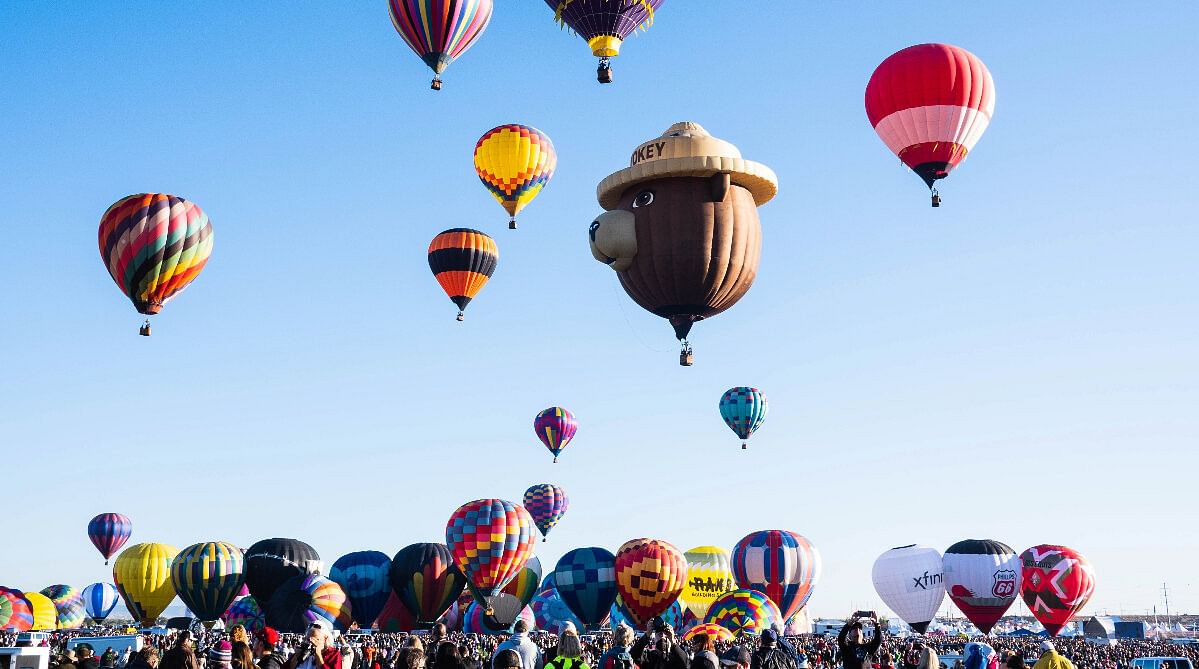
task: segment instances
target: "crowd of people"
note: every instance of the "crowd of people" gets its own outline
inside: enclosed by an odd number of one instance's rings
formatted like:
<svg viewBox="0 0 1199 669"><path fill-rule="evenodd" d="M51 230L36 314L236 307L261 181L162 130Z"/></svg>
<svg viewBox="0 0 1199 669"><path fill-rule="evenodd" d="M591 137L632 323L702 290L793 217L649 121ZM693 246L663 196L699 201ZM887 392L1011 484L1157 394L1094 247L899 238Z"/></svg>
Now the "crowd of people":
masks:
<svg viewBox="0 0 1199 669"><path fill-rule="evenodd" d="M516 621L512 635L482 635L448 631L440 624L425 632L338 636L325 621L314 622L304 634L281 634L269 628L250 633L240 625L222 631L181 631L143 636L141 650L107 651L97 654L85 638L68 650L68 642L84 633L76 631L52 632L42 644L52 647L52 669L1128 669L1132 659L1142 657L1184 657L1199 666L1199 645L1180 646L1163 641L1125 640L1109 645L1074 639L991 637L974 640L987 646L969 645L970 639L933 634L894 639L881 631L876 619L852 617L836 637L816 635L782 636L777 629L727 642L699 634L685 642L658 617L639 635L624 625L611 632L581 633L568 623L559 634L530 630L524 621ZM16 645L16 634L1 633L0 646Z"/></svg>

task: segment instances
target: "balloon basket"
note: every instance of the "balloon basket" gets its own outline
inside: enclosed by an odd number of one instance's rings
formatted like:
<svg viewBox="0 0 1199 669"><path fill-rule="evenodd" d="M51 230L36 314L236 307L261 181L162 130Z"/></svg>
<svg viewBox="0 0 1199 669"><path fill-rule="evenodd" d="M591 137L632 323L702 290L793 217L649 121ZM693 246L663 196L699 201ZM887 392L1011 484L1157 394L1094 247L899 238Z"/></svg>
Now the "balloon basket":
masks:
<svg viewBox="0 0 1199 669"><path fill-rule="evenodd" d="M741 449L743 450L747 450L747 443L743 442Z"/></svg>
<svg viewBox="0 0 1199 669"><path fill-rule="evenodd" d="M597 81L602 84L608 84L613 83L613 77L612 70L609 58L600 58L599 65L597 69Z"/></svg>
<svg viewBox="0 0 1199 669"><path fill-rule="evenodd" d="M518 226L515 218L511 218L508 226L510 230L514 230L518 228Z"/></svg>
<svg viewBox="0 0 1199 669"><path fill-rule="evenodd" d="M680 366L689 367L694 364L694 356L692 350L689 348L685 348L680 352L679 361Z"/></svg>
<svg viewBox="0 0 1199 669"><path fill-rule="evenodd" d="M139 327L139 335L147 337L151 336L151 327L150 323L148 319Z"/></svg>
<svg viewBox="0 0 1199 669"><path fill-rule="evenodd" d="M435 77L431 83L431 90L438 91L442 90L442 81L439 77Z"/></svg>
<svg viewBox="0 0 1199 669"><path fill-rule="evenodd" d="M553 463L557 463L558 462L558 458L555 456L553 459Z"/></svg>
<svg viewBox="0 0 1199 669"><path fill-rule="evenodd" d="M931 193L931 206L935 208L940 207L941 203L941 199L938 192L934 188Z"/></svg>
<svg viewBox="0 0 1199 669"><path fill-rule="evenodd" d="M464 312L460 311L459 311L456 317L456 321L461 322L465 321L464 320Z"/></svg>

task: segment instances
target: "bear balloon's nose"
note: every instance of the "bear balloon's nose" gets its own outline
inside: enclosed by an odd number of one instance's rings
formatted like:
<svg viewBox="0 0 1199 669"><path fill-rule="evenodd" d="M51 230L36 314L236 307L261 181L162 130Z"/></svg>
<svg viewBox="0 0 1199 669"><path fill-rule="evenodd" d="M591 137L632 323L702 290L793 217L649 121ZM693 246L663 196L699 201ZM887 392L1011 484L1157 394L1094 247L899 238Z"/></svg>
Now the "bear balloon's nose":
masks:
<svg viewBox="0 0 1199 669"><path fill-rule="evenodd" d="M589 238L592 243L594 243L596 238L596 233L600 226L600 221L596 220L591 223L589 230Z"/></svg>

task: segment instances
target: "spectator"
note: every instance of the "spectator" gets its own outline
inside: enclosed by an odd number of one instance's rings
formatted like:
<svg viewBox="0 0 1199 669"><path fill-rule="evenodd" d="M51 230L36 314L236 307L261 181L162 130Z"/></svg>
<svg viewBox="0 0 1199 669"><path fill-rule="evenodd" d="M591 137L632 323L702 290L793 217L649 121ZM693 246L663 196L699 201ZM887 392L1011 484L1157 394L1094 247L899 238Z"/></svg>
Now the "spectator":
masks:
<svg viewBox="0 0 1199 669"><path fill-rule="evenodd" d="M159 661L159 653L157 648L153 646L146 646L140 651L127 663L127 669L158 669Z"/></svg>
<svg viewBox="0 0 1199 669"><path fill-rule="evenodd" d="M232 669L255 669L256 667L251 649L247 642L238 640L234 640L231 645L232 661ZM241 636L245 637L244 630Z"/></svg>
<svg viewBox="0 0 1199 669"><path fill-rule="evenodd" d="M262 669L282 669L283 662L274 652L279 640L278 632L270 627L265 627L256 634L254 650L258 657L257 668Z"/></svg>
<svg viewBox="0 0 1199 669"><path fill-rule="evenodd" d="M543 657L537 645L528 637L528 625L525 620L521 619L516 621L513 628L514 634L496 648L496 655L503 650L514 650L520 657L522 669L543 669ZM492 658L492 669L500 669Z"/></svg>
<svg viewBox="0 0 1199 669"><path fill-rule="evenodd" d="M205 665L205 669L231 669L232 655L232 644L226 640L221 640L211 647L207 655L207 660Z"/></svg>
<svg viewBox="0 0 1199 669"><path fill-rule="evenodd" d="M758 649L753 655L751 662L752 669L796 669L794 656L778 646L778 633L771 629L763 631L760 639Z"/></svg>
<svg viewBox="0 0 1199 669"><path fill-rule="evenodd" d="M877 654L882 642L884 634L878 623L876 614L871 613L867 620L873 622L874 630L872 637L868 642L865 638L864 626L860 617L854 614L841 630L838 636L838 643L843 669L869 669L872 664L872 657Z"/></svg>
<svg viewBox="0 0 1199 669"><path fill-rule="evenodd" d="M558 640L556 657L546 665L546 669L590 669L582 657L582 648L578 634L573 624L568 623L564 628Z"/></svg>
<svg viewBox="0 0 1199 669"><path fill-rule="evenodd" d="M715 652L715 639L706 634L701 633L696 635L692 638L693 654L690 661L690 669L720 669L720 661Z"/></svg>
<svg viewBox="0 0 1199 669"><path fill-rule="evenodd" d="M661 617L655 617L650 621L649 630L636 641L631 650L632 657L641 669L689 669L690 659L685 649L676 642L673 628L664 622Z"/></svg>
<svg viewBox="0 0 1199 669"><path fill-rule="evenodd" d="M328 621L321 619L311 623L307 629L303 642L298 649L284 664L284 669L342 669L342 655L332 644L332 630L331 625Z"/></svg>
<svg viewBox="0 0 1199 669"><path fill-rule="evenodd" d="M199 669L199 663L196 657L190 632L184 631L178 635L174 646L163 655L160 664L160 669ZM97 669L81 667L78 669Z"/></svg>
<svg viewBox="0 0 1199 669"><path fill-rule="evenodd" d="M598 661L596 669L638 669L631 652L634 636L633 629L623 623L618 625L613 634L611 647Z"/></svg>
<svg viewBox="0 0 1199 669"><path fill-rule="evenodd" d="M1058 653L1054 645L1048 641L1043 641L1040 646L1042 653L1041 657L1034 666L1034 669L1075 669L1071 661Z"/></svg>
<svg viewBox="0 0 1199 669"><path fill-rule="evenodd" d="M752 662L751 653L743 646L733 646L721 656L720 662L723 669L750 669Z"/></svg>
<svg viewBox="0 0 1199 669"><path fill-rule="evenodd" d="M87 643L81 643L76 647L76 651L78 658L76 665L79 669L99 669L99 661L94 655L93 647Z"/></svg>

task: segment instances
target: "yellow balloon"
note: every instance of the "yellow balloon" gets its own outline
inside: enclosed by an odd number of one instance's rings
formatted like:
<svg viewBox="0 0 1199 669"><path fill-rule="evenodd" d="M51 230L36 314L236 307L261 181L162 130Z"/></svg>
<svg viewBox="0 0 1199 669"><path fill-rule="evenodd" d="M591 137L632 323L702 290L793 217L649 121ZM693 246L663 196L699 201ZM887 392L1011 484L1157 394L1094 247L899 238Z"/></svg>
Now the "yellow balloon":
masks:
<svg viewBox="0 0 1199 669"><path fill-rule="evenodd" d="M133 618L140 621L143 626L151 626L176 596L171 577L171 564L179 551L174 546L158 543L144 543L125 548L114 563L113 574L115 584Z"/></svg>
<svg viewBox="0 0 1199 669"><path fill-rule="evenodd" d="M717 597L736 588L733 579L729 552L722 548L714 546L700 546L686 551L684 555L688 566L688 576L686 585L680 596L681 601L699 620L703 620L711 605Z"/></svg>
<svg viewBox="0 0 1199 669"><path fill-rule="evenodd" d="M549 137L535 128L518 124L508 124L496 127L484 134L477 143L474 155L474 164L477 174L484 185L510 215L510 227L515 228L515 216L536 197L552 177L556 168L557 158L553 144Z"/></svg>
<svg viewBox="0 0 1199 669"><path fill-rule="evenodd" d="M53 602L47 597L37 592L24 592L24 597L29 601L34 621L30 629L34 631L47 630L55 630L57 625L57 610Z"/></svg>

